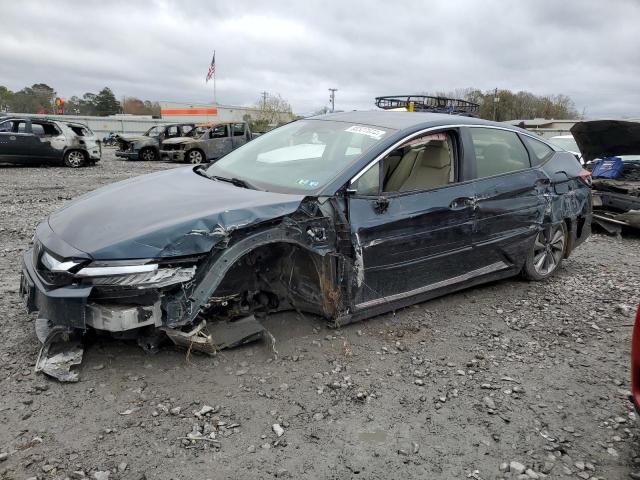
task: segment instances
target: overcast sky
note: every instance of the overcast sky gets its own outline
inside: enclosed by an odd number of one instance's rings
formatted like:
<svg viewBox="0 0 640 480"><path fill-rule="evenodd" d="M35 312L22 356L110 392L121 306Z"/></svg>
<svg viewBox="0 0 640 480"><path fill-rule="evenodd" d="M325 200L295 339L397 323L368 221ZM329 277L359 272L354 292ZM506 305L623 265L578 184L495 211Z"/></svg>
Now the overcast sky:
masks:
<svg viewBox="0 0 640 480"><path fill-rule="evenodd" d="M580 113L585 108L587 116L640 116L640 0L518 1L391 1L325 0L190 2L144 1L140 2L58 1L3 1L0 16L0 84L14 90L39 82L47 83L65 98L109 86L119 98L126 95L144 99L202 102L213 101L213 83L204 81L214 48L217 61L217 101L222 104L248 105L254 103L262 90L283 95L297 113L309 113L328 104L328 87L337 87L336 109L372 109L374 96L406 93L444 91L472 86L487 90L495 87L544 94L569 94Z"/></svg>

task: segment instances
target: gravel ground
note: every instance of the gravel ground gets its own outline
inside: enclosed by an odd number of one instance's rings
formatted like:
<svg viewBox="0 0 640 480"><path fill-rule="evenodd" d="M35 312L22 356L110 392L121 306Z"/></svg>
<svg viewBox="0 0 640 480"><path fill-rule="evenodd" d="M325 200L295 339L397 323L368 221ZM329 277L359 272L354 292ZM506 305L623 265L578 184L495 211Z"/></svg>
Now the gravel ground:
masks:
<svg viewBox="0 0 640 480"><path fill-rule="evenodd" d="M267 341L227 351L217 357L191 356L170 347L151 357L134 344L99 338L86 348L80 383L63 385L32 372L39 346L33 330L33 318L25 313L18 294L19 260L39 220L72 198L107 183L176 165L119 161L109 149L98 166L84 169L0 167L0 376L0 479L45 478L212 478L419 478L423 479L572 478L640 478L637 418L628 399L630 337L634 306L640 302L640 237L593 236L567 261L555 277L541 284L512 278L454 294L336 330L328 329L320 319L287 313L272 316L264 323L275 338L275 351ZM195 429L215 435L217 442L185 439Z"/></svg>

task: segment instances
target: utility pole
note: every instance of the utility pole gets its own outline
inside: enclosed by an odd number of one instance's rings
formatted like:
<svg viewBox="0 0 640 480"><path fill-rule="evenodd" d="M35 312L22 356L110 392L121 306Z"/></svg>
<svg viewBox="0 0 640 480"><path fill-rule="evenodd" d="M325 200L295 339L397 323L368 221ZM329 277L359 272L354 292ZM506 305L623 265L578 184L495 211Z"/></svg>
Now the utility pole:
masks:
<svg viewBox="0 0 640 480"><path fill-rule="evenodd" d="M263 98L263 110L266 110L266 101L268 94L268 92L266 91L262 91L261 94Z"/></svg>
<svg viewBox="0 0 640 480"><path fill-rule="evenodd" d="M497 89L496 87L494 91L493 102L493 120L496 121L497 104L499 103L499 98L497 95Z"/></svg>
<svg viewBox="0 0 640 480"><path fill-rule="evenodd" d="M333 113L335 109L335 92L339 89L335 88L329 88L330 93L331 111Z"/></svg>

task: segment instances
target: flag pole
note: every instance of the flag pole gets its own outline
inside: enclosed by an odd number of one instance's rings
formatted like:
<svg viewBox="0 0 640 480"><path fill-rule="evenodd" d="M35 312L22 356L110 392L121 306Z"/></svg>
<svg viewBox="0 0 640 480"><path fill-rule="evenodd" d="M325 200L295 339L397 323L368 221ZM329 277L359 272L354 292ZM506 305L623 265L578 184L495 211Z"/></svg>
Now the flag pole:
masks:
<svg viewBox="0 0 640 480"><path fill-rule="evenodd" d="M214 69L213 79L214 93L214 104L217 105L216 88L216 79L217 73ZM215 60L215 49L214 51L214 62ZM216 65L216 69L217 71L217 67Z"/></svg>

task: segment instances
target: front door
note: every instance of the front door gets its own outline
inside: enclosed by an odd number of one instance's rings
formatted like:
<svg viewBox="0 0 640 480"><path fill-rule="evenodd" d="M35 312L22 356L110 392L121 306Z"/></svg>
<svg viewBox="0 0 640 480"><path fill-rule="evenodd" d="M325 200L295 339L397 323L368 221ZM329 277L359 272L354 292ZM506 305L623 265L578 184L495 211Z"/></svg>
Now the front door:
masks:
<svg viewBox="0 0 640 480"><path fill-rule="evenodd" d="M245 131L246 127L245 128L245 123L236 123L232 125L232 148L235 149L243 145L247 142L247 135Z"/></svg>
<svg viewBox="0 0 640 480"><path fill-rule="evenodd" d="M353 183L349 203L349 218L355 251L357 276L356 308L362 308L422 293L461 281L466 274L476 268L471 255L474 214L472 186L467 182L459 182L458 133L451 131L426 135L410 140L373 166Z"/></svg>
<svg viewBox="0 0 640 480"><path fill-rule="evenodd" d="M225 124L213 126L209 131L209 138L204 141L206 160L217 159L228 153L232 150L232 141L229 130L229 125Z"/></svg>
<svg viewBox="0 0 640 480"><path fill-rule="evenodd" d="M21 162L27 163L33 160L32 153L37 140L31 132L30 125L26 120L17 119L15 120L8 120L0 123L0 161Z"/></svg>

